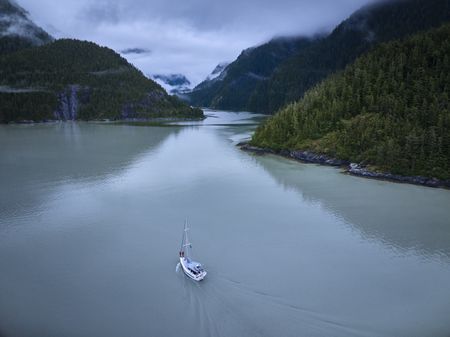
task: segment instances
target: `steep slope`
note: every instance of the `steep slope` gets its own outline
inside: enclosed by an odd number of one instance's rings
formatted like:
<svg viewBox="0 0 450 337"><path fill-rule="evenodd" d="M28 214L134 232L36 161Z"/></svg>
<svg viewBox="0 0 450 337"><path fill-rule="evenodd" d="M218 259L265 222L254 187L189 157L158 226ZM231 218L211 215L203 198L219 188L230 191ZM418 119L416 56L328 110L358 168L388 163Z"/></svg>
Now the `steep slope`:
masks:
<svg viewBox="0 0 450 337"><path fill-rule="evenodd" d="M221 75L228 66L231 63L227 62L221 62L214 68L210 75L208 75L208 76L204 82L211 81L215 79Z"/></svg>
<svg viewBox="0 0 450 337"><path fill-rule="evenodd" d="M215 83L223 81L223 80L227 74L227 68L230 63L226 62L221 62L223 63L219 63L207 77L205 80L200 83L193 89L199 97L194 98L202 100L200 101L206 100L202 97L214 94L214 92L209 90L211 86L215 85Z"/></svg>
<svg viewBox="0 0 450 337"><path fill-rule="evenodd" d="M360 58L343 72L332 76L321 84L307 92L301 101L289 105L258 128L252 139L252 145L277 149L311 150L354 162L372 165L377 169L386 170L401 175L420 175L450 180L450 25L446 25L441 28L417 35L406 40L381 45L367 55Z"/></svg>
<svg viewBox="0 0 450 337"><path fill-rule="evenodd" d="M99 46L91 42L63 39L38 47L27 49L0 57L0 122L24 120L69 119L111 119L165 117L203 117L202 110L191 108L176 98L168 95L159 85L147 78L138 70L111 49Z"/></svg>
<svg viewBox="0 0 450 337"><path fill-rule="evenodd" d="M191 92L186 95L185 99L195 106L210 106L210 103L216 91L222 84L223 80L227 74L227 68L230 63L224 62L217 65L212 72L208 75L206 79L197 85Z"/></svg>
<svg viewBox="0 0 450 337"><path fill-rule="evenodd" d="M52 37L30 20L27 12L17 4L6 0L0 0L0 55L13 52L15 51L33 46L39 46L52 41Z"/></svg>
<svg viewBox="0 0 450 337"><path fill-rule="evenodd" d="M260 82L268 78L280 63L311 43L311 39L301 38L277 38L263 45L244 50L236 60L230 64L222 71L220 76L213 79L208 79L197 86L189 95L191 104L198 106L206 106L224 109L242 109L246 104L252 92Z"/></svg>
<svg viewBox="0 0 450 337"><path fill-rule="evenodd" d="M283 63L268 80L259 84L257 89L252 93L249 101L241 107L249 110L270 113L274 113L281 107L302 97L307 90L335 71L340 70L377 44L404 37L417 32L440 26L442 23L450 21L450 0L394 0L375 4L364 8L356 12L348 19L342 23L327 37L318 41L309 47L303 49L297 54Z"/></svg>

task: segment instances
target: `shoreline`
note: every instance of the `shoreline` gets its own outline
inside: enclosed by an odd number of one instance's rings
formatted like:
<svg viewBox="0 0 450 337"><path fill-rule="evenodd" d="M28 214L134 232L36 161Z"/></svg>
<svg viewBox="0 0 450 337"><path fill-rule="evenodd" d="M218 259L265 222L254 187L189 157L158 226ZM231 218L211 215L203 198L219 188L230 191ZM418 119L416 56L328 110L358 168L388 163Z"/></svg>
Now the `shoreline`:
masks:
<svg viewBox="0 0 450 337"><path fill-rule="evenodd" d="M242 150L248 152L260 155L271 154L285 158L291 159L302 163L317 164L327 166L331 166L344 169L343 173L359 177L400 183L404 183L428 187L450 189L450 180L441 180L434 178L419 176L406 176L398 175L387 172L376 172L360 165L349 161L337 159L329 156L308 151L275 150L268 148L262 148L250 145L249 143L241 142L236 145Z"/></svg>
<svg viewBox="0 0 450 337"><path fill-rule="evenodd" d="M99 123L110 124L127 124L140 125L163 124L167 124L172 122L191 121L201 121L207 118L207 115L202 117L165 117L143 118L136 118L114 119L91 119L87 120L79 119L72 120L70 119L66 120L58 119L31 120L26 120L10 121L0 124L5 125L22 125L43 124L47 124L73 122Z"/></svg>

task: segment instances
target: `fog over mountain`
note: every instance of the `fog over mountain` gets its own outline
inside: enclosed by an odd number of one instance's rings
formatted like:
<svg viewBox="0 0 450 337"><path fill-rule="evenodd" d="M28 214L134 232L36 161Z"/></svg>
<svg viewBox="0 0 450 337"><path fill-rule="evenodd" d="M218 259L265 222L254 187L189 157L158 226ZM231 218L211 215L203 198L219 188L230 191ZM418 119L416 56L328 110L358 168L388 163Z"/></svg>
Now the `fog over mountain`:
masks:
<svg viewBox="0 0 450 337"><path fill-rule="evenodd" d="M191 83L188 78L182 74L154 74L149 76L152 79L162 86L167 92L173 95L183 96L184 95L191 90Z"/></svg>
<svg viewBox="0 0 450 337"><path fill-rule="evenodd" d="M70 37L89 40L108 46L118 51L137 50L151 50L151 53L126 53L127 59L146 73L156 73L169 74L178 73L185 74L194 85L204 79L218 63L235 59L243 49L265 42L274 36L287 35L308 35L323 31L327 31L358 8L374 0L250 0L245 2L236 0L222 1L198 0L189 1L177 0L59 0L19 0L20 5L30 12L32 19L55 37Z"/></svg>
<svg viewBox="0 0 450 337"><path fill-rule="evenodd" d="M53 39L49 35L29 19L28 12L14 1L0 0L0 38L19 38L27 41L31 45L41 45Z"/></svg>

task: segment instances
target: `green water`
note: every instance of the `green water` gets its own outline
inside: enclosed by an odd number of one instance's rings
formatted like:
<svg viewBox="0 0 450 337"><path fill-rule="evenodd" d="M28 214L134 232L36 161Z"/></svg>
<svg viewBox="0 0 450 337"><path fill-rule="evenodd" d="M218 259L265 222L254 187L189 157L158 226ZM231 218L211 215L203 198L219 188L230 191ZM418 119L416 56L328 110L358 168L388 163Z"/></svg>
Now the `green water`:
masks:
<svg viewBox="0 0 450 337"><path fill-rule="evenodd" d="M0 126L0 337L53 336L306 336L362 336L449 337L450 331L450 191L377 181L348 176L333 168L302 164L270 156L258 157L240 151L234 144L250 135L256 120L251 115L211 111L204 122L172 127L143 127L81 123L63 123L44 125ZM207 278L199 284L175 271L184 218L189 218L194 257L208 270Z"/></svg>

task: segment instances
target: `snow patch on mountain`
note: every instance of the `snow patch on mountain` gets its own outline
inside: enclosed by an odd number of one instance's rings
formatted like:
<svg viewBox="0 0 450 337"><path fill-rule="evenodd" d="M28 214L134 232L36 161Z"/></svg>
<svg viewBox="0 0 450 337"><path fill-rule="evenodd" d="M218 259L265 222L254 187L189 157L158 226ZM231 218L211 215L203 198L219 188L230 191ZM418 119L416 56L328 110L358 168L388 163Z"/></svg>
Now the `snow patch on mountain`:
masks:
<svg viewBox="0 0 450 337"><path fill-rule="evenodd" d="M206 79L206 81L210 81L215 79L221 76L226 68L230 63L228 62L223 62L219 64L218 64L212 72Z"/></svg>

